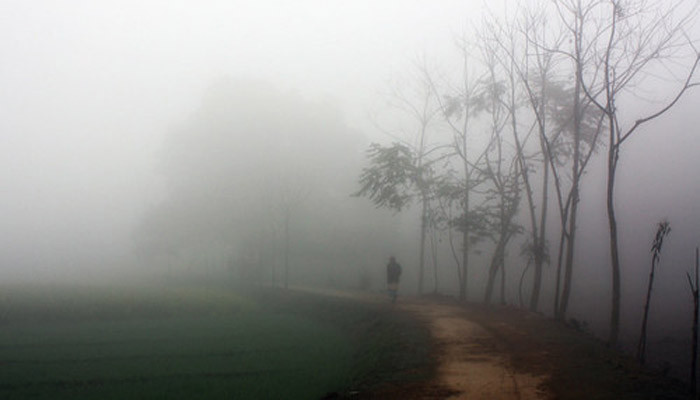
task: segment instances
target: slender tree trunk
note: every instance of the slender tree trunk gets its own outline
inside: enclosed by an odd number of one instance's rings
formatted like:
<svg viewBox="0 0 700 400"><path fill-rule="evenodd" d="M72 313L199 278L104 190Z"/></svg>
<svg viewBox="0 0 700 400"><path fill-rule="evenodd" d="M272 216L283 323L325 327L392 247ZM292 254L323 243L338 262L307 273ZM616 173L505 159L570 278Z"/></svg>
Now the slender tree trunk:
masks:
<svg viewBox="0 0 700 400"><path fill-rule="evenodd" d="M557 313L559 319L565 320L572 286L573 270L573 264L574 260L578 204L580 200L579 191L581 171L580 153L582 115L580 94L581 90L581 83L578 78L575 85L573 106L574 116L574 145L572 175L572 184L570 194L569 214L566 222L568 222L568 233L566 251L564 283L562 291L560 308ZM577 76L581 73L577 66Z"/></svg>
<svg viewBox="0 0 700 400"><path fill-rule="evenodd" d="M652 247L652 260L644 309L643 319L637 351L637 359L641 364L645 364L645 359L647 339L647 333L648 317L655 273L655 269L660 259L660 254L664 238L670 231L668 222L659 223Z"/></svg>
<svg viewBox="0 0 700 400"><path fill-rule="evenodd" d="M619 333L621 290L621 279L618 238L617 225L614 204L614 188L616 167L618 158L618 150L615 143L615 132L614 121L610 120L610 142L608 154L607 198L606 204L609 228L611 260L612 284L612 300L610 320L610 329L608 341L610 346L616 346L618 341Z"/></svg>
<svg viewBox="0 0 700 400"><path fill-rule="evenodd" d="M501 267L501 278L500 297L500 301L501 305L505 305L506 303L505 291L506 281L505 257L505 252L500 256L502 256Z"/></svg>
<svg viewBox="0 0 700 400"><path fill-rule="evenodd" d="M525 268L524 268L519 281L518 290L518 294L520 307L524 308L525 304L523 298L523 288L524 278L531 265L533 259L529 258L527 263Z"/></svg>
<svg viewBox="0 0 700 400"><path fill-rule="evenodd" d="M501 190L501 203L499 211L500 224L499 231L499 239L497 243L492 257L486 289L484 302L488 305L491 301L495 285L495 282L499 269L502 271L501 278L501 302L503 302L504 296L504 279L505 274L504 265L504 258L505 248L510 237L507 227L509 226L512 219L513 213L507 214L505 208L505 203L507 200Z"/></svg>
<svg viewBox="0 0 700 400"><path fill-rule="evenodd" d="M433 268L434 280L433 293L436 294L438 293L438 260L436 235L435 229L431 228L430 236L431 254Z"/></svg>
<svg viewBox="0 0 700 400"><path fill-rule="evenodd" d="M542 204L539 229L539 234L534 245L534 249L535 253L534 258L534 269L533 291L531 295L530 303L529 307L531 311L537 311L541 292L543 268L545 252L545 229L547 209L549 170L549 162L547 152L544 151L543 173Z"/></svg>
<svg viewBox="0 0 700 400"><path fill-rule="evenodd" d="M528 174L529 174L523 148L519 138L517 135L517 127L514 116L512 118L513 134L517 155L519 167L525 189L532 231L533 249L533 259L538 257L537 253L539 248L538 240L539 238L536 217L536 211L531 187ZM523 273L520 280L519 294L522 295L522 286L525 274ZM532 295L530 305L532 309L534 294ZM537 300L534 300L536 306ZM535 259L535 263L539 262ZM514 102L513 98L511 101ZM529 268L530 263L528 263Z"/></svg>
<svg viewBox="0 0 700 400"><path fill-rule="evenodd" d="M491 260L485 294L484 303L489 304L492 298L495 285L496 279L498 272L502 267L502 256L504 245L504 235L502 232L493 254Z"/></svg>
<svg viewBox="0 0 700 400"><path fill-rule="evenodd" d="M695 279L694 286L688 275L688 278L690 283L693 296L694 304L692 332L691 370L690 381L691 392L694 396L697 392L697 366L698 344L698 317L700 305L699 294L699 283L700 257L699 250L696 246L695 271Z"/></svg>
<svg viewBox="0 0 700 400"><path fill-rule="evenodd" d="M577 218L577 211L579 199L578 182L576 182L572 195L572 202L569 210L568 227L569 236L567 241L564 274L564 282L562 290L560 306L558 313L558 319L565 320L572 287L573 269L573 265L575 249L576 228Z"/></svg>
<svg viewBox="0 0 700 400"><path fill-rule="evenodd" d="M462 280L460 286L460 300L466 301L468 297L468 277L467 279L468 271L469 247L469 232L464 232L462 237L463 241L462 246Z"/></svg>
<svg viewBox="0 0 700 400"><path fill-rule="evenodd" d="M463 228L462 247L462 281L460 287L460 300L465 301L468 299L468 277L469 255L469 241L470 223L469 219L470 201L470 174L468 158L467 134L469 121L469 107L467 106L465 110L464 124L463 125L462 146L464 177L464 181L465 187L463 201L464 224ZM468 93L468 89L465 87L465 93ZM465 76L465 83L468 81ZM465 70L466 73L466 65Z"/></svg>
<svg viewBox="0 0 700 400"><path fill-rule="evenodd" d="M468 219L469 201L468 177L465 179L468 187L465 189L464 202L464 224L462 236L462 268L459 299L462 301L467 301L468 297L468 276L469 254L469 223ZM466 163L465 161L465 170L467 170Z"/></svg>
<svg viewBox="0 0 700 400"><path fill-rule="evenodd" d="M653 260L650 273L648 285L646 298L643 315L643 318L637 350L637 358L641 365L645 364L646 343L647 333L648 316L649 312L651 294L652 290L655 271L655 263Z"/></svg>
<svg viewBox="0 0 700 400"><path fill-rule="evenodd" d="M427 214L428 210L428 201L425 195L422 195L421 227L420 238L419 261L418 291L419 296L423 293L424 274L425 260L425 248L426 236L428 225L428 218Z"/></svg>
<svg viewBox="0 0 700 400"><path fill-rule="evenodd" d="M529 306L530 311L537 311L538 307L540 293L541 289L542 277L542 272L543 260L541 254L536 254L534 258L534 269L533 286ZM538 247L534 250L539 253L540 249L539 248L540 244L538 243Z"/></svg>
<svg viewBox="0 0 700 400"><path fill-rule="evenodd" d="M563 254L565 250L565 244L567 235L566 228L566 221L562 221L559 245L558 245L557 268L556 272L554 304L553 311L556 320L561 320L562 318L560 311L561 285L561 279L563 267Z"/></svg>

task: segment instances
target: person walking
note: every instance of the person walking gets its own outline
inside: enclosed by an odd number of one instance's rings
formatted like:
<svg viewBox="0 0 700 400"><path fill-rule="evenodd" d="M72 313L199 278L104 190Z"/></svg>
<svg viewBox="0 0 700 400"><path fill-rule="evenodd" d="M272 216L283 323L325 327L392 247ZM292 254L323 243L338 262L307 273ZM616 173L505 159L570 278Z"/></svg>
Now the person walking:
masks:
<svg viewBox="0 0 700 400"><path fill-rule="evenodd" d="M400 265L396 260L394 256L391 256L386 268L387 272L387 289L392 302L392 303L396 303L400 274L401 276L402 269Z"/></svg>

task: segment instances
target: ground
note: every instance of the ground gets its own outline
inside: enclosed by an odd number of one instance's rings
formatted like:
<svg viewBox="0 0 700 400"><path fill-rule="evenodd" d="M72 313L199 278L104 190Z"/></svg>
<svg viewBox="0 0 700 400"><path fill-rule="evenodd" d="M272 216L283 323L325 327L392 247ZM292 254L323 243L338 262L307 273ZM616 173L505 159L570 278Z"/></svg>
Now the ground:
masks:
<svg viewBox="0 0 700 400"><path fill-rule="evenodd" d="M460 303L448 297L403 298L395 305L388 304L387 299L379 295L352 295L347 293L339 295L358 301L373 303L397 313L406 314L428 327L432 344L429 359L422 368L431 372L428 379L380 383L371 391L357 394L356 398L386 399L390 398L413 399L572 399L691 399L685 384L640 366L631 358L607 347L603 342L590 334L538 314L511 307Z"/></svg>
<svg viewBox="0 0 700 400"><path fill-rule="evenodd" d="M266 289L240 292L227 287L51 287L1 287L0 297L0 398L236 398L371 399L689 399L685 384L645 369L589 334L536 314L511 307L465 304L446 297L401 298L395 305L382 293Z"/></svg>
<svg viewBox="0 0 700 400"><path fill-rule="evenodd" d="M544 387L546 375L535 375L516 371L512 366L506 353L499 351L494 336L477 323L464 317L463 308L459 306L428 301L415 301L401 306L401 308L418 316L429 324L432 336L437 345L436 357L438 366L435 380L451 393L447 398L456 399L489 399L498 400L517 399L528 400L547 399L552 397Z"/></svg>

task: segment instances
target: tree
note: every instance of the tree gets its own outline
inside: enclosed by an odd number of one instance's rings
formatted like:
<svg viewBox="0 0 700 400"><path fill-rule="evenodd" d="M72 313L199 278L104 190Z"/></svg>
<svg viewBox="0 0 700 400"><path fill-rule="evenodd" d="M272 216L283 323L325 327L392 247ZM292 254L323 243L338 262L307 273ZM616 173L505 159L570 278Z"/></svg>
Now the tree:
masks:
<svg viewBox="0 0 700 400"><path fill-rule="evenodd" d="M508 127L511 116L508 111L506 96L508 92L507 80L502 80L499 75L498 66L497 50L489 46L490 41L483 41L480 46L483 59L487 72L481 93L477 96L487 110L490 117L490 142L482 164L479 169L485 180L490 182L490 186L486 191L486 198L491 204L487 210L489 225L489 235L495 245L490 262L484 300L486 304L490 303L493 295L497 274L501 272L501 303L505 305L505 258L506 248L510 240L517 234L521 232L522 227L514 221L520 202L521 196L520 173L517 164L518 157L516 153L508 155L506 151L505 131Z"/></svg>
<svg viewBox="0 0 700 400"><path fill-rule="evenodd" d="M651 4L647 1L595 0L584 2L571 0L560 11L587 16L580 25L574 27L574 40L581 43L582 58L577 61L581 88L589 100L605 115L608 132L606 206L608 221L612 279L612 303L610 321L609 343L616 346L619 334L621 285L622 279L619 253L618 224L615 212L615 179L619 160L624 143L638 132L639 128L663 115L675 105L689 89L698 85L692 81L700 59L700 54L688 38L685 31L696 15L697 5L689 5L684 0ZM685 71L685 78L673 81L678 85L675 95L656 111L635 120L631 124L626 122L629 118L622 105L624 96L630 89L639 87L643 78L649 78L649 71L659 65L673 71L670 61L687 54L687 49L692 52L689 65ZM582 60L589 57L595 61L583 64Z"/></svg>
<svg viewBox="0 0 700 400"><path fill-rule="evenodd" d="M459 300L466 301L468 297L469 259L471 241L484 235L471 235L481 224L481 214L472 210L471 194L483 181L475 167L484 158L488 148L478 149L475 153L472 143L475 129L471 125L473 121L484 109L480 98L476 96L479 89L479 80L475 79L470 64L471 58L468 41L463 38L457 42L462 62L462 70L455 85L446 85L444 90L427 74L451 136L449 147L451 151L445 157L456 158L455 162L447 166L447 170L442 175L437 193L442 199L441 209L447 217L450 226L462 234L461 249L461 264L455 250L450 230L450 246L457 265L459 281ZM458 215L453 216L455 205L459 210Z"/></svg>
<svg viewBox="0 0 700 400"><path fill-rule="evenodd" d="M330 218L339 219L350 210L346 207L339 212L338 202L345 201L359 169L360 139L343 124L341 116L330 106L312 102L264 83L230 79L215 82L206 92L200 106L170 131L161 151L160 168L165 180L166 197L146 214L136 235L137 246L147 246L167 238L168 252L181 260L184 254L216 260L253 258L257 268L273 268L273 260L287 257L287 272L294 266L290 246L276 246L276 235L289 243L292 233L282 236L285 225L288 232L301 233L302 224L307 233L318 232L328 226L329 217L321 214L320 206L312 210L305 205L310 202L333 205L334 213ZM327 248L345 245L341 243L322 242L306 249L308 258L326 258ZM336 193L344 193L340 201ZM330 260L317 263L328 265Z"/></svg>
<svg viewBox="0 0 700 400"><path fill-rule="evenodd" d="M651 248L652 256L652 260L649 278L641 330L637 350L637 359L642 365L645 361L648 317L652 290L656 266L657 266L660 259L660 254L664 238L669 234L671 229L669 224L666 220L658 224L656 234Z"/></svg>
<svg viewBox="0 0 700 400"><path fill-rule="evenodd" d="M598 147L598 139L603 128L603 116L582 93L579 77L583 66L590 61L583 58L580 40L574 35L567 48L561 43L552 46L534 37L527 37L533 46L554 56L563 55L572 63L573 88L566 81L551 81L548 85L547 115L552 121L553 129L542 137L544 143L543 150L547 155L552 173L554 186L557 197L561 228L557 261L554 303L554 314L557 319L564 321L571 292L578 212L580 197L581 179L593 154ZM575 31L585 17L585 13L576 13L573 21L564 21L565 34ZM564 170L568 163L571 170L569 175ZM568 175L568 187L564 179ZM555 3L561 8L561 3Z"/></svg>
<svg viewBox="0 0 700 400"><path fill-rule="evenodd" d="M510 82L511 90L507 104L511 118L512 134L522 183L525 190L525 196L530 226L530 233L526 253L531 260L534 271L529 307L533 311L538 310L540 294L542 289L543 266L548 259L548 252L546 238L551 161L550 152L547 151L547 139L549 132L549 121L547 113L547 106L551 100L549 86L554 80L554 53L543 50L546 42L548 46L557 47L560 39L556 34L551 40L545 24L546 17L542 9L525 9L517 9L516 15L520 18L503 24L495 17L487 21L485 39L497 57ZM525 102L534 120L531 130L523 136L517 122L520 99L519 87L525 98ZM537 131L538 147L533 154L528 154L526 143L533 129ZM537 206L534 181L537 171L537 163L541 172L541 185L539 211ZM532 162L538 158L536 165Z"/></svg>

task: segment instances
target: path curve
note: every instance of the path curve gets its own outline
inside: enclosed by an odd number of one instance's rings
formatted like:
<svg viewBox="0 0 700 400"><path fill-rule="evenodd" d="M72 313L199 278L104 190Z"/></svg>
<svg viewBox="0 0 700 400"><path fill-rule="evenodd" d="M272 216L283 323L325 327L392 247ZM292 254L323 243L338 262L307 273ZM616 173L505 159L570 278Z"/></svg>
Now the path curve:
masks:
<svg viewBox="0 0 700 400"><path fill-rule="evenodd" d="M544 384L548 376L518 372L511 366L510 355L499 346L496 338L480 325L466 317L463 307L457 304L441 302L429 299L402 297L393 307L412 314L427 324L436 349L437 373L436 380L417 392L411 393L401 392L402 398L418 399L487 400L549 400L556 397L546 391ZM387 297L382 295L315 289L313 292L330 296L348 298L378 304L387 304ZM381 393L379 398L386 398Z"/></svg>
<svg viewBox="0 0 700 400"><path fill-rule="evenodd" d="M447 399L492 400L545 400L553 398L541 389L546 376L537 376L515 372L510 365L508 355L499 351L493 336L479 325L465 318L463 311L458 306L427 301L411 301L397 306L401 309L412 313L426 322L435 341L437 352L437 384L448 389L450 394Z"/></svg>

